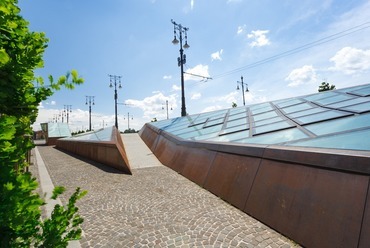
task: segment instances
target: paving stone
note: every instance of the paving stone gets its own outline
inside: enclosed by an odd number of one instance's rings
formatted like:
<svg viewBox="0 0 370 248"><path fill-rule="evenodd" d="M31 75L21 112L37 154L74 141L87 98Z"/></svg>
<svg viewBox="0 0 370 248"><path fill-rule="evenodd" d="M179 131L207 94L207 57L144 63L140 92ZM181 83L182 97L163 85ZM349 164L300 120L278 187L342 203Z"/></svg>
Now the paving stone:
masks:
<svg viewBox="0 0 370 248"><path fill-rule="evenodd" d="M293 242L239 210L170 169L164 166L147 167L143 165L138 169L133 169L133 175L127 175L109 167L73 156L48 146L37 146L47 168L54 185L62 185L67 187L66 192L60 197L64 205L77 186L89 193L78 201L79 212L84 219L82 226L84 234L80 242L82 248L93 247L221 247L247 247L251 245L257 248L269 243L272 248L279 247L283 248L298 247Z"/></svg>

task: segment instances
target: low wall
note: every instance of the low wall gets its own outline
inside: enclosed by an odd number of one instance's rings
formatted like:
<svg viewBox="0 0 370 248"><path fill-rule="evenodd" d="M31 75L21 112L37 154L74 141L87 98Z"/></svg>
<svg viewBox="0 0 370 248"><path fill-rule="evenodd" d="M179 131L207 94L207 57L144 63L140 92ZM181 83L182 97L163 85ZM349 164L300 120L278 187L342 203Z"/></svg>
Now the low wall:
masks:
<svg viewBox="0 0 370 248"><path fill-rule="evenodd" d="M57 140L56 145L57 148L64 150L83 157L112 167L124 172L128 174L132 174L128 161L121 137L117 129L113 129L112 134L111 141L91 141L68 139L61 139Z"/></svg>
<svg viewBox="0 0 370 248"><path fill-rule="evenodd" d="M139 133L144 141L162 163L250 215L300 244L306 247L370 247L370 204L369 186L370 164L370 153L322 149L296 148L273 146L213 143L186 141L159 130L150 125L146 124Z"/></svg>

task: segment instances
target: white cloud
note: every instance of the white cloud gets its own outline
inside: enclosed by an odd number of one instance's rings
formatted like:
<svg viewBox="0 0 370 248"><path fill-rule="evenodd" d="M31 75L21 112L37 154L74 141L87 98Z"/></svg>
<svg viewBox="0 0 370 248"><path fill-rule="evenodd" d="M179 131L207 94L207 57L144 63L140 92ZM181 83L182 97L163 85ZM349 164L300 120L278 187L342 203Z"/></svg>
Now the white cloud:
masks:
<svg viewBox="0 0 370 248"><path fill-rule="evenodd" d="M172 89L173 91L177 91L181 90L181 87L177 85L172 85Z"/></svg>
<svg viewBox="0 0 370 248"><path fill-rule="evenodd" d="M334 62L335 66L334 67L330 67L329 70L341 71L345 73L346 74L352 74L358 72L364 71L370 69L370 50L363 50L350 47L344 47L335 54L329 61Z"/></svg>
<svg viewBox="0 0 370 248"><path fill-rule="evenodd" d="M219 110L224 109L224 107L217 105L213 105L215 106L209 106L205 108L200 112L203 113Z"/></svg>
<svg viewBox="0 0 370 248"><path fill-rule="evenodd" d="M134 107L140 108L144 113L144 118L149 119L153 119L155 116L157 119L161 119L165 117L166 113L164 110L164 105L165 107L166 101L166 99L173 110L177 107L176 100L176 95L165 96L160 92L154 95L147 97L142 100L139 100L129 99L124 102L127 104L131 104L133 108Z"/></svg>
<svg viewBox="0 0 370 248"><path fill-rule="evenodd" d="M170 75L165 75L164 74L163 79L168 80L168 79L172 79L172 76Z"/></svg>
<svg viewBox="0 0 370 248"><path fill-rule="evenodd" d="M246 26L247 25L242 25L244 26L238 26L237 33L237 35L241 35L240 34L244 33Z"/></svg>
<svg viewBox="0 0 370 248"><path fill-rule="evenodd" d="M193 11L194 5L194 0L191 0L190 3L191 8Z"/></svg>
<svg viewBox="0 0 370 248"><path fill-rule="evenodd" d="M293 70L285 79L286 81L290 81L290 82L287 86L294 87L305 84L312 83L317 81L317 76L316 71L312 65L305 65L305 66Z"/></svg>
<svg viewBox="0 0 370 248"><path fill-rule="evenodd" d="M269 40L266 36L269 32L269 30L253 30L255 31L251 31L251 33L247 35L248 40L249 39L253 39L255 41L252 41L249 45L252 47L260 47L268 45L270 45L270 41Z"/></svg>
<svg viewBox="0 0 370 248"><path fill-rule="evenodd" d="M212 61L215 60L220 60L220 61L222 60L221 56L223 52L223 49L221 49L221 50L211 54Z"/></svg>
<svg viewBox="0 0 370 248"><path fill-rule="evenodd" d="M208 65L204 65L200 64L192 68L187 69L186 72L192 74L196 75L201 76L201 77L199 77L191 75L185 73L184 78L185 81L190 80L200 80L201 78L202 77L210 77L208 70Z"/></svg>
<svg viewBox="0 0 370 248"><path fill-rule="evenodd" d="M196 100L201 98L201 93L193 93L191 97L191 100Z"/></svg>

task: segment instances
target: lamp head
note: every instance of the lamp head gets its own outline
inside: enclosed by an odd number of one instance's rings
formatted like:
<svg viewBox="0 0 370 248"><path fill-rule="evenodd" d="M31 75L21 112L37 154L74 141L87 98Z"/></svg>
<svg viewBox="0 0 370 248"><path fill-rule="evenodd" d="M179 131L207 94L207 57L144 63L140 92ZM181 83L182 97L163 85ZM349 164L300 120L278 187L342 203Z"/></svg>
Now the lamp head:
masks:
<svg viewBox="0 0 370 248"><path fill-rule="evenodd" d="M174 38L172 42L175 46L176 45L179 43L179 39L178 41L175 35Z"/></svg>
<svg viewBox="0 0 370 248"><path fill-rule="evenodd" d="M188 49L190 47L187 42L186 40L184 47L183 45L184 50L185 49Z"/></svg>

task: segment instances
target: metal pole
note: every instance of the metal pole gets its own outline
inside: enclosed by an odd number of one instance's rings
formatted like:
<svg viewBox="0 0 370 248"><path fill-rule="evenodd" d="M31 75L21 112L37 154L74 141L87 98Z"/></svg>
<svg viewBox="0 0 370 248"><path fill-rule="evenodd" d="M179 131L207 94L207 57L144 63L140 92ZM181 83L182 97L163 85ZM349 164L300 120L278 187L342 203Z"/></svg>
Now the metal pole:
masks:
<svg viewBox="0 0 370 248"><path fill-rule="evenodd" d="M243 104L245 107L245 100L244 89L243 76L241 76L242 91L243 99Z"/></svg>
<svg viewBox="0 0 370 248"><path fill-rule="evenodd" d="M167 119L169 119L168 105L168 100L166 100L166 105L167 115Z"/></svg>
<svg viewBox="0 0 370 248"><path fill-rule="evenodd" d="M118 124L117 109L117 95L116 82L116 78L114 79L115 81L115 93L114 97L115 101L115 126L118 130Z"/></svg>
<svg viewBox="0 0 370 248"><path fill-rule="evenodd" d="M181 85L182 103L181 112L181 116L186 116L186 109L185 100L184 83L184 74L183 69L184 59L183 55L182 40L182 32L180 29L180 34L179 38L180 42L180 54L181 72ZM181 30L181 26L180 24L180 28Z"/></svg>

